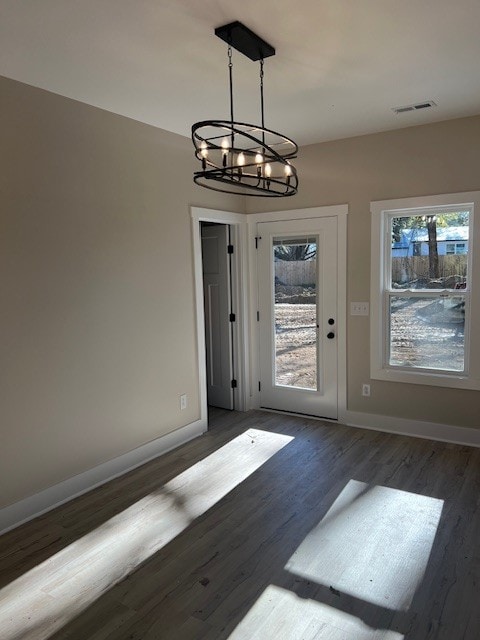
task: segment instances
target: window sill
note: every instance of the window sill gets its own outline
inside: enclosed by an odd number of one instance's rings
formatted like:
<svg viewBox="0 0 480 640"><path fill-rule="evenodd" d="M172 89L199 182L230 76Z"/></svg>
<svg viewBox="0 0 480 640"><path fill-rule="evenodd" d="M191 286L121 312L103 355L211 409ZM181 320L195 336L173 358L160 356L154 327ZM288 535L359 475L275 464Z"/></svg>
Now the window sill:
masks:
<svg viewBox="0 0 480 640"><path fill-rule="evenodd" d="M435 374L431 372L423 372L419 370L412 371L398 370L391 368L385 368L371 371L370 377L375 380L380 380L398 383L405 383L423 385L444 387L457 389L480 390L480 380L471 377L446 373L441 373Z"/></svg>

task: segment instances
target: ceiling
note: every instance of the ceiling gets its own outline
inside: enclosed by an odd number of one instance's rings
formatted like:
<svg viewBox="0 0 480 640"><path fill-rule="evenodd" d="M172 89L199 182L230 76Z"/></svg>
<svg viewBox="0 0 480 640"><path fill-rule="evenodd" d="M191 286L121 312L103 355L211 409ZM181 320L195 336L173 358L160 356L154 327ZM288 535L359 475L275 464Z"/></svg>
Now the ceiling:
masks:
<svg viewBox="0 0 480 640"><path fill-rule="evenodd" d="M0 74L189 137L191 124L197 120L229 117L227 52L225 43L213 35L214 27L239 19L275 47L278 54L265 61L266 126L294 138L301 145L480 113L480 2L476 0L343 0L244 0L237 2L219 0L0 0ZM235 119L247 122L259 123L259 65L234 52ZM424 101L433 99L438 106L429 110L395 115L390 108Z"/></svg>

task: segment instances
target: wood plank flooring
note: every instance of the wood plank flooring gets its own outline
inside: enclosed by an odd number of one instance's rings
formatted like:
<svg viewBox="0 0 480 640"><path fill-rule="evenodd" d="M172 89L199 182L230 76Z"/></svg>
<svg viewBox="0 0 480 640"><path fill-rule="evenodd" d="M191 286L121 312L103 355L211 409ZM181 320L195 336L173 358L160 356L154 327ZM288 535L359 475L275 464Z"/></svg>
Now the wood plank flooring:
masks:
<svg viewBox="0 0 480 640"><path fill-rule="evenodd" d="M0 637L4 640L281 640L480 640L480 449L409 438L265 412L241 413L211 410L209 432L158 459L0 537Z"/></svg>

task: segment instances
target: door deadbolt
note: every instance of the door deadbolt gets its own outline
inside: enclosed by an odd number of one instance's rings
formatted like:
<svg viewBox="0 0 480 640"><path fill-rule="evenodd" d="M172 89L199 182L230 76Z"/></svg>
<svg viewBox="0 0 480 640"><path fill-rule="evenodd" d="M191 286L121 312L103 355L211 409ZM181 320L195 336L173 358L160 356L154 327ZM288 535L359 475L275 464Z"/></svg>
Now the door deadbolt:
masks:
<svg viewBox="0 0 480 640"><path fill-rule="evenodd" d="M327 338L329 339L333 339L335 337L335 333L334 332L330 332L327 334Z"/></svg>

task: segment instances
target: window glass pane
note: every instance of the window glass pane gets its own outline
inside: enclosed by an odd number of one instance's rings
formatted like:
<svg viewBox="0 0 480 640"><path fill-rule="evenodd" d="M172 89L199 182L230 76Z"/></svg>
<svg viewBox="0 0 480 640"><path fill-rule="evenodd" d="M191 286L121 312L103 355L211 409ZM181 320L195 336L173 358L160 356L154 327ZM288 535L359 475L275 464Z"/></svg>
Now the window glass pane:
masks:
<svg viewBox="0 0 480 640"><path fill-rule="evenodd" d="M275 333L275 385L317 390L317 313L316 309L317 263L317 243L315 238L303 238L301 239L275 239L273 245L273 261L275 302L274 307Z"/></svg>
<svg viewBox="0 0 480 640"><path fill-rule="evenodd" d="M391 222L392 241L391 246L391 288L418 289L452 289L465 288L467 280L467 262L469 231L469 211L460 211L453 213L440 213L436 215L392 217Z"/></svg>
<svg viewBox="0 0 480 640"><path fill-rule="evenodd" d="M462 296L427 298L390 296L390 344L389 365L394 366L435 369L459 372L464 371L464 349L465 301Z"/></svg>

